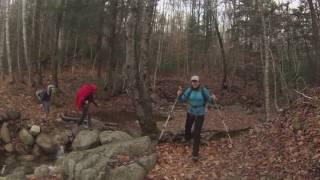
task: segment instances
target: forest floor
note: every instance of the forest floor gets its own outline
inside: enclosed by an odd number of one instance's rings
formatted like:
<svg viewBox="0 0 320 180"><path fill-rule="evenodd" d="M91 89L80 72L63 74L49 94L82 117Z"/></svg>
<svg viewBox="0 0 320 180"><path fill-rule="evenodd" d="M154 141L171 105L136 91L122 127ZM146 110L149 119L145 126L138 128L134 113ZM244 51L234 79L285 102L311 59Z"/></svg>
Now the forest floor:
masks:
<svg viewBox="0 0 320 180"><path fill-rule="evenodd" d="M172 142L164 142L157 145L158 161L156 166L146 179L248 179L319 179L320 175L320 113L320 101L320 89L311 89L303 92L312 98L299 97L290 107L280 114L274 114L271 123L260 123L263 118L261 95L254 88L244 89L240 88L223 95L218 91L219 84L205 80L205 84L218 95L219 101L224 107L219 111L215 109L209 109L204 126L204 130L225 131L222 118L230 130L247 130L232 136L232 148L226 136L218 137L208 141L206 145L201 146L200 155L201 159L197 163L191 160L192 145ZM80 77L79 74L73 75L66 72L61 79L60 87L62 91L54 101L49 120L45 121L42 117L43 115L34 96L35 89L29 89L24 85L18 84L12 85L0 84L0 114L11 108L19 110L22 114L21 120L14 123L15 129L36 124L48 128L61 126L61 121L56 121L61 113L74 111L74 98L77 87L83 82L92 82L90 77ZM128 98L125 94L112 98L104 97L102 92L98 92L99 108L92 108L93 117L105 122L115 122L121 125L121 129L133 133L139 130L133 108ZM174 99L177 87L184 82L171 78L162 78L158 84L157 94L162 98L167 99L163 109L167 109ZM169 124L167 131L176 132L183 130L185 118L185 106L177 106L174 118ZM158 123L160 128L163 123L162 119Z"/></svg>

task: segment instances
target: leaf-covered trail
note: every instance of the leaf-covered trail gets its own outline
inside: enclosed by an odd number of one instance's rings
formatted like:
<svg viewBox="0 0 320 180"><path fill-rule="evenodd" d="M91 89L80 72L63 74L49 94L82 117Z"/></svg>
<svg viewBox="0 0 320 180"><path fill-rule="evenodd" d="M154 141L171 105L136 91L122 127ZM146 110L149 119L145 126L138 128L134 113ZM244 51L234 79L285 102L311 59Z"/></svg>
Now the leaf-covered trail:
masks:
<svg viewBox="0 0 320 180"><path fill-rule="evenodd" d="M191 144L176 143L162 143L158 145L157 149L159 160L155 168L151 173L149 177L152 179L224 179L253 177L248 174L244 174L244 169L253 167L255 165L246 162L247 144L243 140L248 132L247 131L240 134L240 136L232 137L233 141L233 148L228 147L229 143L228 138L218 138L215 140L210 140L207 145L202 145L200 151L200 161L194 163L191 158L192 146ZM203 130L210 130L225 131L222 122L223 117L229 129L234 130L243 129L249 127L254 128L257 123L256 118L259 116L247 113L241 106L231 106L229 107L225 107L222 111L211 109L206 116L206 118ZM178 131L183 129L185 116L185 112L180 111L176 111L174 121L169 123L168 131Z"/></svg>
<svg viewBox="0 0 320 180"><path fill-rule="evenodd" d="M272 121L268 123L257 123L248 131L243 132L238 136L232 138L233 142L233 147L228 149L228 139L225 137L216 139L209 141L208 146L202 146L200 150L200 156L203 158L198 162L192 162L191 155L192 146L183 144L173 143L167 143L159 144L157 148L159 157L157 165L149 175L149 179L206 179L210 180L215 179L248 179L252 180L259 179L320 179L320 123L319 119L320 105L319 101L320 93L320 88L310 90L305 93L312 97L312 100L302 97L297 99L290 107L280 114L274 117ZM230 119L230 112L225 110L226 123L233 127L238 118L234 118ZM246 113L239 111L239 117L243 117ZM218 118L215 118L214 123L218 124Z"/></svg>

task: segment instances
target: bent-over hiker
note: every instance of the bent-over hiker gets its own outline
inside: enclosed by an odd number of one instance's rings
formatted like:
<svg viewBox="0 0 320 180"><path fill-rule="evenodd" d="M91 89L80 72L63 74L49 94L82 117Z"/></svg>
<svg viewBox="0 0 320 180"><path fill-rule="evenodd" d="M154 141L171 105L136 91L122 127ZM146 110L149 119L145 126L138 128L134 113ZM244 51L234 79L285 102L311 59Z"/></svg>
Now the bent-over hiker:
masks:
<svg viewBox="0 0 320 180"><path fill-rule="evenodd" d="M50 112L50 104L52 93L54 93L55 87L54 85L48 85L46 89L41 89L36 91L36 96L39 100L41 103L41 108L45 113L45 119L46 121Z"/></svg>
<svg viewBox="0 0 320 180"><path fill-rule="evenodd" d="M80 119L78 123L78 125L81 125L86 117L88 121L88 126L91 127L91 119L89 111L89 107L90 103L93 103L97 108L98 106L94 99L94 96L93 96L96 92L97 88L95 84L83 84L78 90L76 98L76 104L77 110L82 112L81 118Z"/></svg>
<svg viewBox="0 0 320 180"><path fill-rule="evenodd" d="M180 86L179 89L177 93L179 102L181 103L184 102L188 102L189 106L187 113L187 116L185 126L185 140L190 141L193 137L193 146L192 159L196 161L199 159L199 151L200 141L201 135L200 137L202 127L204 122L204 117L206 109L206 103L211 103L213 104L216 99L216 98L213 94L211 97L207 88L200 85L200 80L199 76L192 76L191 79L191 86L187 88L184 92ZM192 134L192 129L194 123L194 128Z"/></svg>

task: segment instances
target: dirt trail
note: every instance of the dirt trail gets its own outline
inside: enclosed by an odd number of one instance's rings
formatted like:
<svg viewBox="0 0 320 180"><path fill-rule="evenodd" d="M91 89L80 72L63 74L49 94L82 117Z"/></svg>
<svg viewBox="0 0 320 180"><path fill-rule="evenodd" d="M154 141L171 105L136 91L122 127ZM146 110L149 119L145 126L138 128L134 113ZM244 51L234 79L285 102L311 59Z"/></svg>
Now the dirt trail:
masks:
<svg viewBox="0 0 320 180"><path fill-rule="evenodd" d="M228 138L224 137L209 141L207 145L201 146L200 152L201 160L196 163L191 160L192 144L170 143L160 143L157 148L159 159L156 167L150 174L149 179L206 179L210 180L215 179L229 179L233 178L238 179L251 179L252 175L243 173L243 169L253 168L253 165L245 162L244 156L246 153L247 145L243 140L251 132L247 131L236 137L232 137L233 143L233 148L228 148L229 143ZM248 112L240 105L235 105L233 106L226 106L220 111L227 125L230 130L237 130L249 128L254 129L258 123L257 119L262 116L259 114L253 114ZM204 131L212 130L221 131L225 131L221 117L217 109L210 109L205 118L205 123L203 127ZM167 131L172 132L180 131L184 129L184 125L186 113L184 109L179 108L175 112L174 120L170 121L168 126ZM160 126L163 122L159 122Z"/></svg>

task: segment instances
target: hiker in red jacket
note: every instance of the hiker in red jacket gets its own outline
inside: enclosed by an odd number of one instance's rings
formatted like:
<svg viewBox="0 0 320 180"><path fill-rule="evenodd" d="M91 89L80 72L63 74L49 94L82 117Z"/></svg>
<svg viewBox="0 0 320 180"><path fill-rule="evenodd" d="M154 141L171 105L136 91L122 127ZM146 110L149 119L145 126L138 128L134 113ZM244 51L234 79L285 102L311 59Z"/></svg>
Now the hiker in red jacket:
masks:
<svg viewBox="0 0 320 180"><path fill-rule="evenodd" d="M91 118L89 112L89 107L90 103L92 103L97 107L98 107L97 103L94 101L94 97L93 96L96 92L97 88L95 84L84 84L78 89L76 99L76 106L78 111L82 111L82 115L80 120L77 125L81 125L86 117L87 117L88 122L88 126L91 127Z"/></svg>

